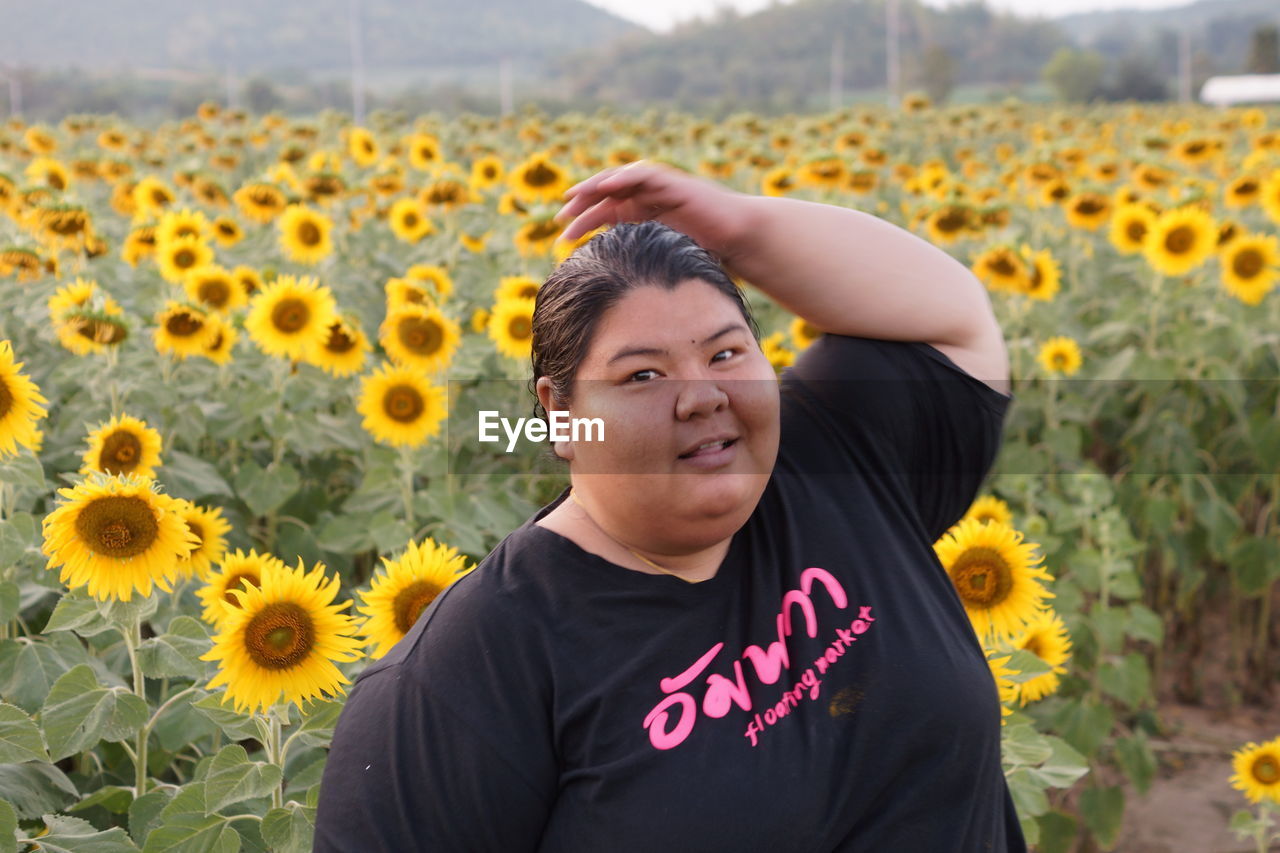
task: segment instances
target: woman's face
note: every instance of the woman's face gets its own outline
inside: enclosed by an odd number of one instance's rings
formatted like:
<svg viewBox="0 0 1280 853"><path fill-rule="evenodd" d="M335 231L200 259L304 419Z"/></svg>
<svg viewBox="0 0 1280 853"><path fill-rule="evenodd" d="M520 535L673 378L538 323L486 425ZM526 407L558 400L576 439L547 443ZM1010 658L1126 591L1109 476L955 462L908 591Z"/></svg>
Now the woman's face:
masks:
<svg viewBox="0 0 1280 853"><path fill-rule="evenodd" d="M571 418L600 418L604 425L604 440L557 443L557 452L569 459L574 483L603 527L627 542L658 554L685 554L720 543L739 529L755 508L773 470L779 442L779 394L776 376L735 303L704 280L690 279L671 290L647 285L631 291L601 317L588 352L577 372L568 411Z"/></svg>

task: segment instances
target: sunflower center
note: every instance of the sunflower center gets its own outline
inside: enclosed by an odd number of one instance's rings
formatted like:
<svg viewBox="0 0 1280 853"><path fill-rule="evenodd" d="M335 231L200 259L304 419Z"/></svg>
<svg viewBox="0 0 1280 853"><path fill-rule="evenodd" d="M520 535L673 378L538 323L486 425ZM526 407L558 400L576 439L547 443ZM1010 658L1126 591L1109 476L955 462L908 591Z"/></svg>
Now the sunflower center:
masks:
<svg viewBox="0 0 1280 853"><path fill-rule="evenodd" d="M202 320L183 310L168 318L165 325L166 331L177 337L190 337L201 331L204 325Z"/></svg>
<svg viewBox="0 0 1280 853"><path fill-rule="evenodd" d="M1077 212L1086 216L1096 214L1105 209L1105 204L1095 199L1090 199L1086 198L1079 201L1076 206Z"/></svg>
<svg viewBox="0 0 1280 853"><path fill-rule="evenodd" d="M188 269L195 265L196 257L192 251L186 249L182 249L173 255L173 262L175 266L181 269Z"/></svg>
<svg viewBox="0 0 1280 853"><path fill-rule="evenodd" d="M1254 762L1251 769L1252 774L1257 781L1266 785L1273 785L1280 781L1280 763L1274 755L1263 755Z"/></svg>
<svg viewBox="0 0 1280 853"><path fill-rule="evenodd" d="M326 342L325 347L328 351L339 354L348 352L356 346L356 342L354 338L350 336L342 329L340 324L336 323L330 327L329 336Z"/></svg>
<svg viewBox="0 0 1280 853"><path fill-rule="evenodd" d="M960 230L965 226L966 218L964 211L957 208L951 208L936 220L936 225L939 230L944 233L953 233Z"/></svg>
<svg viewBox="0 0 1280 853"><path fill-rule="evenodd" d="M307 306L302 300L294 298L287 298L279 301L272 310L271 319L273 326L278 330L285 333L296 333L307 325L310 317L310 312Z"/></svg>
<svg viewBox="0 0 1280 853"><path fill-rule="evenodd" d="M223 307L231 299L231 289L228 282L218 279L201 281L198 290L198 296L201 301L217 308Z"/></svg>
<svg viewBox="0 0 1280 853"><path fill-rule="evenodd" d="M1184 254L1190 251L1195 243L1196 234L1193 228L1184 225L1173 228L1165 237L1165 247L1171 254Z"/></svg>
<svg viewBox="0 0 1280 853"><path fill-rule="evenodd" d="M1028 651L1043 659L1045 655L1039 636L1032 636L1023 644L1023 648Z"/></svg>
<svg viewBox="0 0 1280 853"><path fill-rule="evenodd" d="M418 225L419 219L418 215L414 212L410 211L404 214L402 218L402 223L404 227L410 229L414 228Z"/></svg>
<svg viewBox="0 0 1280 853"><path fill-rule="evenodd" d="M508 325L508 332L511 337L518 340L523 340L528 339L531 335L531 320L527 317L519 316L512 319Z"/></svg>
<svg viewBox="0 0 1280 853"><path fill-rule="evenodd" d="M554 183L558 180L559 176L558 172L543 163L539 162L524 171L524 182L531 187L541 187L548 186Z"/></svg>
<svg viewBox="0 0 1280 853"><path fill-rule="evenodd" d="M439 594L440 589L422 580L410 584L397 593L392 604L395 625L401 634L407 634L412 628L421 613Z"/></svg>
<svg viewBox="0 0 1280 853"><path fill-rule="evenodd" d="M1255 250L1245 249L1235 255L1232 261L1232 271L1240 278L1250 279L1256 276L1262 271L1264 264L1261 254Z"/></svg>
<svg viewBox="0 0 1280 853"><path fill-rule="evenodd" d="M106 472L113 475L131 472L136 468L141 456L141 443L135 434L125 431L118 431L109 435L104 442L103 449L99 457L99 465Z"/></svg>
<svg viewBox="0 0 1280 853"><path fill-rule="evenodd" d="M1140 242L1144 239L1147 229L1145 223L1139 220L1132 220L1126 224L1125 231L1126 235L1134 242Z"/></svg>
<svg viewBox="0 0 1280 853"><path fill-rule="evenodd" d="M251 584L254 586L260 586L261 582L260 578L256 573L250 572L239 572L231 575L226 582L224 589L227 590L223 596L224 600L237 607L240 607L239 601L229 591L233 589L237 589L245 590Z"/></svg>
<svg viewBox="0 0 1280 853"><path fill-rule="evenodd" d="M94 551L115 559L126 559L145 553L159 537L159 527L149 503L144 498L129 496L105 496L94 500L83 507L76 517L75 526L78 536Z"/></svg>
<svg viewBox="0 0 1280 853"><path fill-rule="evenodd" d="M999 256L990 262L990 269L998 275L1005 277L1010 277L1016 275L1017 269L1007 256Z"/></svg>
<svg viewBox="0 0 1280 853"><path fill-rule="evenodd" d="M318 226L312 222L306 221L298 225L297 232L297 237L300 242L307 246L314 246L319 245L322 240L321 232Z"/></svg>
<svg viewBox="0 0 1280 853"><path fill-rule="evenodd" d="M399 322L397 330L398 336L402 344L417 355L426 356L432 355L439 351L443 343L443 331L435 320L430 318L406 317Z"/></svg>
<svg viewBox="0 0 1280 853"><path fill-rule="evenodd" d="M386 415L393 420L402 423L412 423L420 417L425 409L425 402L419 391L411 386L402 384L391 387L385 394L383 400L383 408Z"/></svg>
<svg viewBox="0 0 1280 853"><path fill-rule="evenodd" d="M558 224L553 221L534 223L530 228L527 235L529 240L534 241L545 240L554 237L559 234L562 229Z"/></svg>
<svg viewBox="0 0 1280 853"><path fill-rule="evenodd" d="M5 381L3 377L0 377L0 419L4 418L12 408L14 403L14 395Z"/></svg>
<svg viewBox="0 0 1280 853"><path fill-rule="evenodd" d="M190 552L193 554L201 549L204 543L204 538L203 527L198 522L194 522L188 519L185 522L188 528L199 540L199 544Z"/></svg>
<svg viewBox="0 0 1280 853"><path fill-rule="evenodd" d="M1259 188L1259 184L1251 180L1246 180L1236 185L1232 193L1237 196L1246 196L1251 195L1257 192Z"/></svg>
<svg viewBox="0 0 1280 853"><path fill-rule="evenodd" d="M959 556L953 567L955 585L962 600L968 607L989 608L1001 604L1008 596L1012 588L1012 574L1003 557L994 549L986 547L972 547Z"/></svg>
<svg viewBox="0 0 1280 853"><path fill-rule="evenodd" d="M310 654L315 644L315 629L310 615L300 606L291 602L277 602L268 605L252 618L244 630L245 649L251 659L262 668L277 671L290 669L298 665Z"/></svg>

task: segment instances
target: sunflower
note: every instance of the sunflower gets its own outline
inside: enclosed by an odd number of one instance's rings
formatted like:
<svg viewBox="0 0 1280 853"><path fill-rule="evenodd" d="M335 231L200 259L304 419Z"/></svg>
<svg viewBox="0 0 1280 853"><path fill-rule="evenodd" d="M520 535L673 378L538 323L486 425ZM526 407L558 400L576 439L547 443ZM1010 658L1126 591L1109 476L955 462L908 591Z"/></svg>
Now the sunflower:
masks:
<svg viewBox="0 0 1280 853"><path fill-rule="evenodd" d="M796 181L801 186L825 190L831 190L839 187L846 177L848 171L843 161L837 157L821 157L805 163L796 170Z"/></svg>
<svg viewBox="0 0 1280 853"><path fill-rule="evenodd" d="M536 154L514 168L508 177L508 186L517 197L527 202L556 202L571 185L570 178L565 170L551 161L545 154Z"/></svg>
<svg viewBox="0 0 1280 853"><path fill-rule="evenodd" d="M964 519L972 519L979 522L992 521L1006 525L1012 525L1012 512L1006 502L992 495L984 495L973 502L965 514Z"/></svg>
<svg viewBox="0 0 1280 853"><path fill-rule="evenodd" d="M334 250L330 235L334 223L327 216L302 204L294 204L286 208L279 221L280 241L281 248L289 259L299 263L313 265L326 257Z"/></svg>
<svg viewBox="0 0 1280 853"><path fill-rule="evenodd" d="M153 217L169 207L176 200L173 191L165 184L157 178L149 176L137 182L131 190L131 199L134 209L135 218L145 219Z"/></svg>
<svg viewBox="0 0 1280 853"><path fill-rule="evenodd" d="M1034 299L1045 301L1051 301L1060 289L1061 273L1059 266L1048 248L1033 252L1029 246L1024 245L1019 249L1028 269L1028 281L1024 292Z"/></svg>
<svg viewBox="0 0 1280 853"><path fill-rule="evenodd" d="M201 355L211 342L215 331L206 315L198 309L169 300L164 309L155 316L156 328L153 333L157 352L170 353L180 360L193 355Z"/></svg>
<svg viewBox="0 0 1280 853"><path fill-rule="evenodd" d="M212 563L222 560L226 549L226 536L232 527L222 516L221 508L205 508L183 499L176 499L174 510L185 523L190 532L200 544L178 563L179 577L197 577L203 579L210 575Z"/></svg>
<svg viewBox="0 0 1280 853"><path fill-rule="evenodd" d="M55 330L61 344L76 355L85 355L103 352L124 342L129 336L129 330L122 318L120 309L108 298L106 308L74 308L64 312L56 323Z"/></svg>
<svg viewBox="0 0 1280 853"><path fill-rule="evenodd" d="M188 298L194 303L206 306L223 313L243 307L248 304L248 297L243 288L232 276L230 272L220 266L212 265L195 269L185 277L184 285Z"/></svg>
<svg viewBox="0 0 1280 853"><path fill-rule="evenodd" d="M56 159L40 157L32 161L25 169L25 175L35 183L61 191L66 189L70 186L71 180L70 173L66 166Z"/></svg>
<svg viewBox="0 0 1280 853"><path fill-rule="evenodd" d="M273 184L257 182L244 185L233 193L233 200L245 217L260 224L267 224L271 222L285 210L287 202L283 192Z"/></svg>
<svg viewBox="0 0 1280 853"><path fill-rule="evenodd" d="M99 308L109 314L121 314L120 306L111 297L104 294L99 298L100 291L95 281L78 278L75 281L60 288L48 299L47 305L51 320L56 323L62 321L71 313L78 310Z"/></svg>
<svg viewBox="0 0 1280 853"><path fill-rule="evenodd" d="M1001 707L1001 726L1005 724L1004 717L1011 715L1013 710L1009 707L1018 697L1019 691L1018 684L1011 677L1018 674L1018 670L1011 669L1005 666L1011 659L1011 655L1002 655L998 652L983 650L992 676L997 688L997 692Z"/></svg>
<svg viewBox="0 0 1280 853"><path fill-rule="evenodd" d="M761 191L763 195L775 197L785 196L796 188L796 179L791 169L784 166L771 169L761 179Z"/></svg>
<svg viewBox="0 0 1280 853"><path fill-rule="evenodd" d="M231 272L232 276L242 288L247 296L252 296L264 287L261 274L256 270L243 264L234 268Z"/></svg>
<svg viewBox="0 0 1280 853"><path fill-rule="evenodd" d="M347 376L358 372L363 368L366 355L371 349L368 339L360 327L344 319L335 321L329 326L325 341L310 352L310 362L333 376Z"/></svg>
<svg viewBox="0 0 1280 853"><path fill-rule="evenodd" d="M406 278L394 277L387 280L384 287L386 295L386 304L388 313L405 305L436 305L436 300L429 287L423 282L412 281Z"/></svg>
<svg viewBox="0 0 1280 853"><path fill-rule="evenodd" d="M521 256L526 257L546 254L556 239L564 231L564 226L550 217L531 220L522 224L515 234L514 241L516 247Z"/></svg>
<svg viewBox="0 0 1280 853"><path fill-rule="evenodd" d="M448 411L447 396L445 390L428 382L418 370L386 363L362 379L357 411L363 415L362 426L377 441L395 446L417 447L438 433Z"/></svg>
<svg viewBox="0 0 1280 853"><path fill-rule="evenodd" d="M405 552L396 560L383 559L385 572L374 575L369 591L360 593L365 605L356 609L367 616L360 631L375 648L370 654L371 658L380 659L409 632L420 615L435 598L455 580L469 573L474 567L467 566L467 560L453 548L438 544L428 538L420 545L410 541Z"/></svg>
<svg viewBox="0 0 1280 853"><path fill-rule="evenodd" d="M1263 180L1259 195L1259 201L1268 217L1273 223L1280 224L1280 169L1275 169Z"/></svg>
<svg viewBox="0 0 1280 853"><path fill-rule="evenodd" d="M1044 343L1038 352L1037 359L1045 371L1050 374L1059 373L1071 375L1077 372L1082 363L1081 351L1076 341L1069 337L1059 336L1051 339Z"/></svg>
<svg viewBox="0 0 1280 853"><path fill-rule="evenodd" d="M409 267L404 276L408 280L429 284L439 299L443 300L453 292L453 282L448 272L444 267L435 265L415 264Z"/></svg>
<svg viewBox="0 0 1280 853"><path fill-rule="evenodd" d="M132 267L136 267L139 261L155 255L156 251L155 228L148 226L132 230L126 237L121 250L121 258Z"/></svg>
<svg viewBox="0 0 1280 853"><path fill-rule="evenodd" d="M505 356L519 360L530 359L532 347L532 321L535 302L528 299L510 299L495 304L488 320L488 332L498 351Z"/></svg>
<svg viewBox="0 0 1280 853"><path fill-rule="evenodd" d="M163 213L155 229L155 241L161 245L180 238L193 237L202 242L207 242L212 235L211 225L203 213L184 208L180 211L169 210Z"/></svg>
<svg viewBox="0 0 1280 853"><path fill-rule="evenodd" d="M1106 224L1109 220L1111 209L1110 199L1106 196L1099 193L1085 192L1073 196L1067 200L1065 207L1067 221L1071 226L1081 230L1094 231Z"/></svg>
<svg viewBox="0 0 1280 853"><path fill-rule="evenodd" d="M1003 641L1023 630L1027 621L1044 608L1044 598L1054 597L1041 582L1053 580L1038 564L1043 559L1035 555L1036 545L1022 542L1023 535L1009 526L989 521L981 522L963 519L934 544L935 553L951 578L959 596L980 638Z"/></svg>
<svg viewBox="0 0 1280 853"><path fill-rule="evenodd" d="M418 194L418 198L421 203L430 207L441 207L447 210L454 210L468 203L481 201L482 197L474 194L467 184L461 181L450 178L444 178L434 181L425 186Z"/></svg>
<svg viewBox="0 0 1280 853"><path fill-rule="evenodd" d="M191 271L210 265L214 260L214 251L198 237L188 236L171 240L162 244L157 244L156 260L163 278L167 281L177 284L182 282Z"/></svg>
<svg viewBox="0 0 1280 853"><path fill-rule="evenodd" d="M380 342L392 360L399 365L410 366L427 373L442 371L448 364L460 341L460 329L435 306L407 304L397 308L388 314L380 330Z"/></svg>
<svg viewBox="0 0 1280 853"><path fill-rule="evenodd" d="M365 168L375 165L381 157L379 147L371 131L362 127L356 127L351 130L348 136L347 145L348 153L358 166Z"/></svg>
<svg viewBox="0 0 1280 853"><path fill-rule="evenodd" d="M469 182L472 189L477 190L484 190L489 189L500 184L505 176L504 164L498 156L488 155L475 161L472 165Z"/></svg>
<svg viewBox="0 0 1280 853"><path fill-rule="evenodd" d="M541 285L541 281L529 276L507 276L501 278L499 287L494 291L494 301L498 302L508 299L535 299Z"/></svg>
<svg viewBox="0 0 1280 853"><path fill-rule="evenodd" d="M1196 206L1188 205L1161 213L1144 240L1144 256L1152 267L1165 275L1178 276L1190 272L1214 254L1217 240L1217 228L1209 214Z"/></svg>
<svg viewBox="0 0 1280 853"><path fill-rule="evenodd" d="M983 250L975 259L971 268L976 277L992 290L1020 293L1027 293L1030 283L1030 277L1026 264L1017 252L1003 245Z"/></svg>
<svg viewBox="0 0 1280 853"><path fill-rule="evenodd" d="M1230 780L1233 787L1243 792L1245 797L1252 803L1260 803L1264 798L1280 804L1280 736L1260 745L1250 742L1233 753L1232 764L1234 772Z"/></svg>
<svg viewBox="0 0 1280 853"><path fill-rule="evenodd" d="M60 580L72 589L87 585L88 595L99 600L130 600L135 590L143 596L150 595L153 584L168 592L179 562L198 544L175 512L175 500L155 491L151 480L133 476L109 477L97 475L72 487L57 490L65 500L43 520L43 553L49 557L47 570L62 566Z"/></svg>
<svg viewBox="0 0 1280 853"><path fill-rule="evenodd" d="M1255 175L1241 175L1233 180L1224 191L1224 203L1227 208L1238 209L1248 207L1259 200L1262 188L1262 183Z"/></svg>
<svg viewBox="0 0 1280 853"><path fill-rule="evenodd" d="M399 240L409 243L416 243L425 236L432 234L436 230L428 217L425 205L415 197L398 199L391 207L387 217L392 232Z"/></svg>
<svg viewBox="0 0 1280 853"><path fill-rule="evenodd" d="M37 440L35 424L48 415L44 405L48 402L41 394L36 384L20 372L24 364L14 361L14 353L10 341L4 339L0 344L0 458L18 453L18 446L34 449Z"/></svg>
<svg viewBox="0 0 1280 853"><path fill-rule="evenodd" d="M796 353L785 346L785 335L781 332L776 332L761 341L761 350L777 374L794 363Z"/></svg>
<svg viewBox="0 0 1280 853"><path fill-rule="evenodd" d="M971 230L972 212L967 206L950 204L941 206L930 212L925 222L929 239L936 244L950 244L968 235Z"/></svg>
<svg viewBox="0 0 1280 853"><path fill-rule="evenodd" d="M1232 295L1245 304L1256 306L1275 285L1280 263L1280 243L1274 235L1240 235L1232 240L1219 252L1222 285Z"/></svg>
<svg viewBox="0 0 1280 853"><path fill-rule="evenodd" d="M234 220L226 216L219 216L212 223L211 228L214 238L218 244L224 247L230 247L241 241L244 236L244 232Z"/></svg>
<svg viewBox="0 0 1280 853"><path fill-rule="evenodd" d="M408 138L405 143L408 154L410 165L417 169L425 171L433 168L438 165L442 158L439 141L434 136L424 133L417 133Z"/></svg>
<svg viewBox="0 0 1280 853"><path fill-rule="evenodd" d="M162 441L160 434L141 420L125 415L120 415L92 431L87 438L89 449L84 453L81 473L87 475L97 471L111 476L120 475L131 475L154 480L155 474L154 468L161 464Z"/></svg>
<svg viewBox="0 0 1280 853"><path fill-rule="evenodd" d="M802 351L806 349L821 336L822 331L816 327L799 317L794 317L790 323L789 331L792 343L796 351Z"/></svg>
<svg viewBox="0 0 1280 853"><path fill-rule="evenodd" d="M226 604L233 608L240 608L239 600L230 594L233 589L246 589L249 585L261 586L265 567L269 565L281 570L286 568L285 564L273 555L259 554L253 549L247 554L238 549L234 553L224 554L219 565L204 578L206 585L197 591L203 606L201 618L220 631L226 620Z"/></svg>
<svg viewBox="0 0 1280 853"><path fill-rule="evenodd" d="M1055 692L1060 684L1059 676L1066 673L1065 664L1070 657L1071 641L1065 625L1059 616L1050 609L1037 614L1028 621L1024 631L1012 641L1013 648L1030 651L1051 667L1051 671L1022 682L1018 688L1018 697L1021 705L1036 701Z"/></svg>
<svg viewBox="0 0 1280 853"><path fill-rule="evenodd" d="M324 564L319 563L308 573L300 560L295 570L264 563L261 584L228 591L237 600L238 610L224 604L225 619L210 651L200 659L219 661L219 672L207 685L210 689L226 685L225 703L229 698L239 712L265 710L280 700L297 704L323 695L338 696L349 681L336 667L334 661L355 661L360 655L360 641L353 636L356 618L340 613L352 603L332 604L341 584L338 575L326 580Z"/></svg>
<svg viewBox="0 0 1280 853"><path fill-rule="evenodd" d="M1118 206L1112 216L1108 236L1109 241L1121 254L1135 254L1143 251L1147 234L1152 230L1156 220L1156 214L1146 205L1139 203L1129 203Z"/></svg>
<svg viewBox="0 0 1280 853"><path fill-rule="evenodd" d="M487 240L490 235L490 231L478 236L473 236L465 232L459 232L459 243L468 251L474 254L478 254L485 251Z"/></svg>
<svg viewBox="0 0 1280 853"><path fill-rule="evenodd" d="M206 317L212 329L208 343L200 354L216 364L222 365L230 362L232 357L232 350L238 335L236 328L217 314L213 314Z"/></svg>
<svg viewBox="0 0 1280 853"><path fill-rule="evenodd" d="M249 336L265 353L300 361L307 360L311 348L323 345L327 337L329 327L338 319L334 297L327 287L321 286L315 278L281 275L254 297L244 324Z"/></svg>

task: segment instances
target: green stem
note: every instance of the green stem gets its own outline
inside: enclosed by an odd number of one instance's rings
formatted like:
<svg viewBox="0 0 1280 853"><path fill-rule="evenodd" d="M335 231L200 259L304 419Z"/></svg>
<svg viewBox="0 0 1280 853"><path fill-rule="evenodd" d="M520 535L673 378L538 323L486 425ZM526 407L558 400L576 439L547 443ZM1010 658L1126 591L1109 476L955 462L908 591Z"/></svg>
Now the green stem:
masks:
<svg viewBox="0 0 1280 853"><path fill-rule="evenodd" d="M114 347L109 347L106 352L107 380L111 404L111 415L113 419L122 415L122 404L117 377L118 348Z"/></svg>
<svg viewBox="0 0 1280 853"><path fill-rule="evenodd" d="M135 616L132 624L124 635L126 648L132 667L134 692L146 703L145 686L145 679L137 658L137 650L141 643L141 616ZM135 799L140 798L146 793L147 767L147 746L149 731L149 723L140 727L138 732L135 753Z"/></svg>
<svg viewBox="0 0 1280 853"><path fill-rule="evenodd" d="M1148 330L1146 345L1147 356L1154 356L1156 349L1158 318L1160 303L1160 292L1163 279L1163 275L1157 272L1153 274L1152 284L1149 299Z"/></svg>
<svg viewBox="0 0 1280 853"><path fill-rule="evenodd" d="M199 689L193 685L175 694L163 703L153 714L144 727L144 732L147 736L154 727L162 713L175 703L179 699Z"/></svg>
<svg viewBox="0 0 1280 853"><path fill-rule="evenodd" d="M283 789L284 785L283 774L283 746L281 742L281 724L277 715L269 710L267 714L268 722L267 753L269 762L281 768L281 779L279 783L272 791L272 798L273 808L280 808L283 804Z"/></svg>
<svg viewBox="0 0 1280 853"><path fill-rule="evenodd" d="M413 457L411 448L402 446L400 450L401 480L401 493L403 504L406 524L412 539L416 531L413 505L414 497L414 470Z"/></svg>

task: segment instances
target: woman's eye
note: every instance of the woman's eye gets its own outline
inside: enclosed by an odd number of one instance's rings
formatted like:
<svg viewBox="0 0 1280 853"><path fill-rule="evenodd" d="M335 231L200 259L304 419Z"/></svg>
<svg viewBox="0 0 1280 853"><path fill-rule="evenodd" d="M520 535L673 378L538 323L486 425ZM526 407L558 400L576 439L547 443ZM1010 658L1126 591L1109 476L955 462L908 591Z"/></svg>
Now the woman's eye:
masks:
<svg viewBox="0 0 1280 853"><path fill-rule="evenodd" d="M715 354L712 359L713 362L725 360L733 356L735 351L732 349L725 349Z"/></svg>
<svg viewBox="0 0 1280 853"><path fill-rule="evenodd" d="M628 382L643 382L648 381L657 375L655 370L648 369L644 370L638 371L628 376Z"/></svg>

